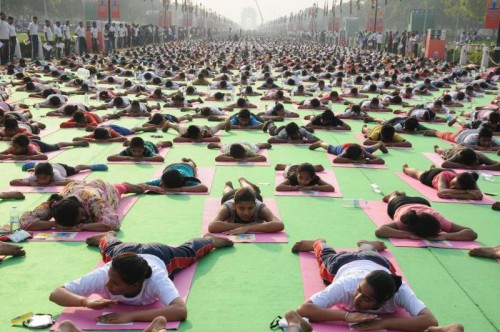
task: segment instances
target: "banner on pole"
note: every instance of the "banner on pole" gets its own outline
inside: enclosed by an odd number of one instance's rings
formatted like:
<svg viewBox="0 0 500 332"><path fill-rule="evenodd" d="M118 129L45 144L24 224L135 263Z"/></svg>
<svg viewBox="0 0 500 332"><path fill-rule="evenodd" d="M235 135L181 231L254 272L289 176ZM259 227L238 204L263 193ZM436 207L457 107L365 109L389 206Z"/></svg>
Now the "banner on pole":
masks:
<svg viewBox="0 0 500 332"><path fill-rule="evenodd" d="M107 18L108 14L108 9L107 0L98 0L98 17L101 18Z"/></svg>
<svg viewBox="0 0 500 332"><path fill-rule="evenodd" d="M119 19L120 17L120 4L119 0L111 0L111 8L112 18L115 19Z"/></svg>
<svg viewBox="0 0 500 332"><path fill-rule="evenodd" d="M499 4L498 0L488 0L484 27L494 29L498 28L500 19L500 11Z"/></svg>

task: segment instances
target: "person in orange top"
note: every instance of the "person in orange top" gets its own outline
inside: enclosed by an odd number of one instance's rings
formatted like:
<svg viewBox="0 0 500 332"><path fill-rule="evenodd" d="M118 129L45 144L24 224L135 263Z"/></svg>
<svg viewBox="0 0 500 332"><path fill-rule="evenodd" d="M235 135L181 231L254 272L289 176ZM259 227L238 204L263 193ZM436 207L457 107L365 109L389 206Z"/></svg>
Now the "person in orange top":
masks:
<svg viewBox="0 0 500 332"><path fill-rule="evenodd" d="M79 110L74 112L71 119L60 124L60 128L70 128L81 127L85 128L90 127L97 127L99 123L103 123L101 122L108 117L105 116L102 118L97 115L92 113Z"/></svg>

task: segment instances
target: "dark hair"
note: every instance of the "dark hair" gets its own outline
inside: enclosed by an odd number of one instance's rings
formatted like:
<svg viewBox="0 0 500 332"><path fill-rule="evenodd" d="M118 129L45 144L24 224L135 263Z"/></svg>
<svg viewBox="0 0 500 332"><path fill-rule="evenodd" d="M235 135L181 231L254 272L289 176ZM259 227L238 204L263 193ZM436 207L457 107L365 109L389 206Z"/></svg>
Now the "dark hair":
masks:
<svg viewBox="0 0 500 332"><path fill-rule="evenodd" d="M134 253L130 252L122 253L115 256L112 261L111 266L120 276L123 281L129 285L134 284L141 284L152 276L152 270L147 261L140 256Z"/></svg>
<svg viewBox="0 0 500 332"><path fill-rule="evenodd" d="M70 104L65 106L64 105L63 112L64 114L70 116L68 115L73 115L73 113L77 111L77 106L72 104Z"/></svg>
<svg viewBox="0 0 500 332"><path fill-rule="evenodd" d="M378 106L380 102L378 98L376 97L375 97L371 99L370 103L371 105L375 105Z"/></svg>
<svg viewBox="0 0 500 332"><path fill-rule="evenodd" d="M249 202L255 202L256 198L255 193L253 189L246 187L244 187L237 190L236 191L234 197L234 203Z"/></svg>
<svg viewBox="0 0 500 332"><path fill-rule="evenodd" d="M162 83L162 81L160 77L155 77L154 79L153 77L152 83L156 85L158 85Z"/></svg>
<svg viewBox="0 0 500 332"><path fill-rule="evenodd" d="M345 151L345 157L349 159L355 160L359 159L359 157L361 154L363 150L361 146L358 144L350 144Z"/></svg>
<svg viewBox="0 0 500 332"><path fill-rule="evenodd" d="M416 131L419 125L418 119L413 117L408 117L404 122L404 129L410 131Z"/></svg>
<svg viewBox="0 0 500 332"><path fill-rule="evenodd" d="M149 123L156 125L158 125L163 121L164 117L165 116L160 113L154 113Z"/></svg>
<svg viewBox="0 0 500 332"><path fill-rule="evenodd" d="M460 159L463 164L468 165L472 165L476 162L477 158L477 154L473 149L469 148L463 148L459 153Z"/></svg>
<svg viewBox="0 0 500 332"><path fill-rule="evenodd" d="M184 177L179 171L175 169L170 169L172 170L168 170L162 174L161 179L161 183L167 187L170 188L179 188L185 186L186 182L189 181L196 181L201 184L201 181L196 178L192 177Z"/></svg>
<svg viewBox="0 0 500 332"><path fill-rule="evenodd" d="M46 162L42 163L40 163L36 165L34 174L37 175L48 175L52 177L54 176L53 169L52 165L50 163Z"/></svg>
<svg viewBox="0 0 500 332"><path fill-rule="evenodd" d="M52 210L56 224L62 226L69 227L76 226L78 221L78 217L80 212L80 203L76 197L72 196L65 198L58 194L50 195L49 202L59 202L56 204L54 204L54 208Z"/></svg>
<svg viewBox="0 0 500 332"><path fill-rule="evenodd" d="M195 92L195 88L192 86L188 86L186 89L186 93L191 93L191 94Z"/></svg>
<svg viewBox="0 0 500 332"><path fill-rule="evenodd" d="M124 102L123 98L119 96L115 98L114 97L113 103L114 101L114 105L118 106L122 106Z"/></svg>
<svg viewBox="0 0 500 332"><path fill-rule="evenodd" d="M12 140L12 144L15 144L23 148L27 148L30 142L29 138L24 134L20 133L14 136Z"/></svg>
<svg viewBox="0 0 500 332"><path fill-rule="evenodd" d="M217 92L214 94L214 98L217 100L222 100L224 98L225 94L221 92Z"/></svg>
<svg viewBox="0 0 500 332"><path fill-rule="evenodd" d="M313 165L309 163L302 163L296 168L295 175L299 175L298 174L303 172L307 173L310 177L311 178L311 182L314 182L316 179L317 178L316 171Z"/></svg>
<svg viewBox="0 0 500 332"><path fill-rule="evenodd" d="M374 295L374 299L379 303L383 303L387 301L392 298L399 289L402 284L402 279L401 277L387 272L382 270L376 270L369 273L365 278L366 283L372 288Z"/></svg>
<svg viewBox="0 0 500 332"><path fill-rule="evenodd" d="M238 118L245 119L250 119L251 117L251 112L247 109L242 109L242 111L241 109L237 115Z"/></svg>
<svg viewBox="0 0 500 332"><path fill-rule="evenodd" d="M422 213L418 215L415 211L412 210L401 216L401 222L408 227L409 231L420 237L425 238L436 236L440 230L440 224L438 220L432 215L427 213Z"/></svg>
<svg viewBox="0 0 500 332"><path fill-rule="evenodd" d="M397 95L391 98L391 102L395 104L399 104L402 103L402 99L401 96Z"/></svg>
<svg viewBox="0 0 500 332"><path fill-rule="evenodd" d="M311 98L310 104L312 107L317 108L321 105L320 101L318 100L320 99L314 98L312 100Z"/></svg>
<svg viewBox="0 0 500 332"><path fill-rule="evenodd" d="M387 124L382 126L380 134L383 138L392 140L395 133L395 128L392 126Z"/></svg>
<svg viewBox="0 0 500 332"><path fill-rule="evenodd" d="M235 143L231 144L229 151L230 156L236 159L240 159L245 157L246 153L246 150L243 145L242 145L238 143Z"/></svg>
<svg viewBox="0 0 500 332"><path fill-rule="evenodd" d="M186 133L189 138L197 138L200 134L201 131L199 127L195 125L191 125L187 127Z"/></svg>
<svg viewBox="0 0 500 332"><path fill-rule="evenodd" d="M289 122L285 127L285 129L287 133L290 137L297 136L299 133L299 129L300 129L298 125L294 122Z"/></svg>
<svg viewBox="0 0 500 332"><path fill-rule="evenodd" d="M246 99L244 98L238 98L236 103L237 107L244 107L246 104Z"/></svg>
<svg viewBox="0 0 500 332"><path fill-rule="evenodd" d="M85 112L78 110L73 113L73 119L78 123L84 123L86 119L85 116Z"/></svg>
<svg viewBox="0 0 500 332"><path fill-rule="evenodd" d="M465 173L461 173L456 176L457 185L460 187L456 189L469 190L473 190L477 188L476 182L478 179L478 174L474 172L463 172Z"/></svg>
<svg viewBox="0 0 500 332"><path fill-rule="evenodd" d="M8 116L7 116L4 121L4 125L5 129L11 129L18 128L18 122L15 118Z"/></svg>
<svg viewBox="0 0 500 332"><path fill-rule="evenodd" d="M140 137L133 137L130 142L129 148L136 147L144 147L145 143L143 139Z"/></svg>
<svg viewBox="0 0 500 332"><path fill-rule="evenodd" d="M110 135L108 129L104 127L98 127L100 128L96 128L93 133L95 139L109 139L110 137Z"/></svg>
<svg viewBox="0 0 500 332"><path fill-rule="evenodd" d="M495 112L491 112L488 117L488 122L494 123L496 123L494 124L499 123L500 119L500 113Z"/></svg>
<svg viewBox="0 0 500 332"><path fill-rule="evenodd" d="M479 131L478 133L478 137L483 138L487 138L492 139L493 135L493 131L486 127L482 127Z"/></svg>
<svg viewBox="0 0 500 332"><path fill-rule="evenodd" d="M321 119L328 122L333 120L335 117L335 116L332 110L328 109L321 113Z"/></svg>

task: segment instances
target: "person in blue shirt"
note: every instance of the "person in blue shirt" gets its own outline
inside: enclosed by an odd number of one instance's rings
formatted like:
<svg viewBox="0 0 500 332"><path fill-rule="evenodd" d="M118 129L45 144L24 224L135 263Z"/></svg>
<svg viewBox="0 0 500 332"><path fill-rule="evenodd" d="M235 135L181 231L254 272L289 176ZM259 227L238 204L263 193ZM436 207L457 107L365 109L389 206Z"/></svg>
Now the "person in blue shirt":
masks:
<svg viewBox="0 0 500 332"><path fill-rule="evenodd" d="M261 121L253 114L247 109L242 109L239 113L231 117L229 121L232 129L262 129L264 123Z"/></svg>
<svg viewBox="0 0 500 332"><path fill-rule="evenodd" d="M197 168L195 162L191 159L183 157L182 162L171 164L166 166L160 179L150 181L140 184L145 190L155 193L163 194L171 192L208 192L207 186L201 183L201 181L196 177L197 173L196 170Z"/></svg>

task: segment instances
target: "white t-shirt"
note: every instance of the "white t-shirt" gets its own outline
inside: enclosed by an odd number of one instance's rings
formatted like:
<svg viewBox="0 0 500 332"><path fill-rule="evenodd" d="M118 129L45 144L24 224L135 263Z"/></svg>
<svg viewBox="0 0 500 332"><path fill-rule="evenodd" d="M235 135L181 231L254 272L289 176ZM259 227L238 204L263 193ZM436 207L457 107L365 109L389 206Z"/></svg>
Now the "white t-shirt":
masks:
<svg viewBox="0 0 500 332"><path fill-rule="evenodd" d="M67 103L68 99L66 96L59 94L52 94L50 95L42 102L38 104L42 107L46 106L50 106L51 104L50 102L51 98L56 97L59 99L61 105L62 104Z"/></svg>
<svg viewBox="0 0 500 332"><path fill-rule="evenodd" d="M63 166L60 166L62 165L56 163L52 163L53 172L54 174L51 182L60 182L65 181L67 177L67 173ZM29 176L23 179L23 181L30 183L37 183L37 179L34 173Z"/></svg>
<svg viewBox="0 0 500 332"><path fill-rule="evenodd" d="M112 263L110 262L79 279L70 282L64 285L67 290L78 295L85 296L93 294L98 294L104 298L113 300L130 305L149 305L159 300L165 305L169 305L172 301L180 296L175 286L168 276L165 265L162 260L155 256L146 254L138 255L146 260L148 264L152 269L152 276L144 281L143 286L140 292L137 296L130 298L120 295L112 295L105 286L108 281L108 272Z"/></svg>
<svg viewBox="0 0 500 332"><path fill-rule="evenodd" d="M17 37L16 28L14 24L10 25L9 26L9 37Z"/></svg>
<svg viewBox="0 0 500 332"><path fill-rule="evenodd" d="M83 27L79 26L78 26L75 31L75 34L79 37L85 37L85 29Z"/></svg>
<svg viewBox="0 0 500 332"><path fill-rule="evenodd" d="M98 37L98 31L97 27L94 28L93 26L90 30L92 38L95 39L99 38Z"/></svg>
<svg viewBox="0 0 500 332"><path fill-rule="evenodd" d="M62 34L61 27L55 26L54 27L54 34L56 37L57 38L62 38Z"/></svg>
<svg viewBox="0 0 500 332"><path fill-rule="evenodd" d="M123 108L127 108L131 103L130 104L130 99L126 97L121 97L123 100L123 104L119 107ZM113 98L107 105L108 108L116 106Z"/></svg>
<svg viewBox="0 0 500 332"><path fill-rule="evenodd" d="M54 41L53 40L53 33L51 28L46 26L44 26L43 31L46 35L46 40L50 42Z"/></svg>
<svg viewBox="0 0 500 332"><path fill-rule="evenodd" d="M367 100L363 102L362 101L361 108L367 107L366 108L370 109L374 109L373 108L371 104L371 100ZM379 109L383 108L383 105L380 103L379 102L377 109Z"/></svg>
<svg viewBox="0 0 500 332"><path fill-rule="evenodd" d="M390 271L380 265L368 260L359 260L344 265L338 271L333 282L323 290L313 295L310 299L314 304L324 308L329 308L335 305L341 306L348 311L358 311L353 304L354 294L358 286L369 273L376 270L382 270L390 273ZM372 313L393 313L399 308L404 308L411 316L415 317L426 307L424 303L416 297L414 293L407 284L403 282L397 293L379 309L366 311Z"/></svg>
<svg viewBox="0 0 500 332"><path fill-rule="evenodd" d="M65 39L70 39L71 37L70 29L69 26L65 25L64 26L63 24L62 29Z"/></svg>
<svg viewBox="0 0 500 332"><path fill-rule="evenodd" d="M8 22L5 20L0 20L0 39L3 40L9 39L9 30L10 26Z"/></svg>
<svg viewBox="0 0 500 332"><path fill-rule="evenodd" d="M28 30L30 34L30 36L37 35L38 33L38 24L33 22L30 22L28 26Z"/></svg>

